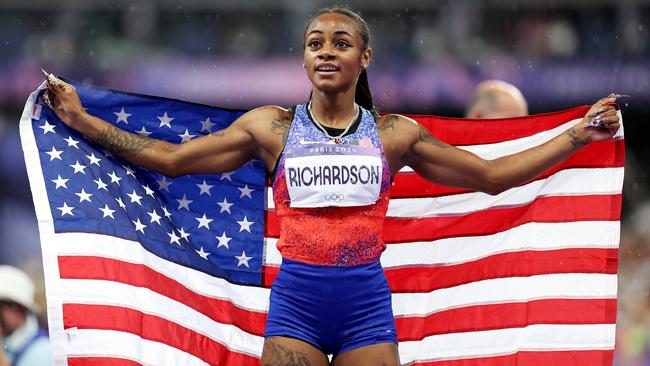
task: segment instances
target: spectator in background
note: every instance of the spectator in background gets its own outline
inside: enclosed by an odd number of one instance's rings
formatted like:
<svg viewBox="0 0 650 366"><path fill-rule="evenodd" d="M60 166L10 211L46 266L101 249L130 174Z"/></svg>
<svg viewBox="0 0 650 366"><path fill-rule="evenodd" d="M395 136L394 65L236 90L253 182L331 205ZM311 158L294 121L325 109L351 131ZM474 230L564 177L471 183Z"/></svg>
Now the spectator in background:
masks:
<svg viewBox="0 0 650 366"><path fill-rule="evenodd" d="M527 103L521 92L513 85L503 81L497 80L488 80L482 82L475 88L471 99L466 111L466 118L482 119L505 118L524 116L528 114L528 110Z"/></svg>
<svg viewBox="0 0 650 366"><path fill-rule="evenodd" d="M36 315L36 306L34 302L34 285L30 278L22 271L14 267L6 265L0 265L0 334L2 338L0 353L0 366L40 366L52 364L52 357L50 345L46 332L39 327Z"/></svg>

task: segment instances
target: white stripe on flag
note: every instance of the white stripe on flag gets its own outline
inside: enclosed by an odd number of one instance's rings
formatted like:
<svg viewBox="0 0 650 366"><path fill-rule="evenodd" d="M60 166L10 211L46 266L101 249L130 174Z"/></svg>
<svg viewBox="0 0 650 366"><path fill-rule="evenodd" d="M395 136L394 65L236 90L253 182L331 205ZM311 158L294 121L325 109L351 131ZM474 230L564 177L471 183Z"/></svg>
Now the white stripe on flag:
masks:
<svg viewBox="0 0 650 366"><path fill-rule="evenodd" d="M67 354L71 357L112 357L129 359L145 365L175 365L198 366L209 366L206 362L190 354L173 347L161 343L143 339L131 333L109 330L79 329L69 329L65 331L68 340L66 346Z"/></svg>
<svg viewBox="0 0 650 366"><path fill-rule="evenodd" d="M428 293L392 293L392 305L395 316L425 315L444 310L465 306L485 304L492 304L543 299L616 298L616 275L568 273L570 274L558 274L538 275L526 277L513 277L484 280L447 288L435 290Z"/></svg>
<svg viewBox="0 0 650 366"><path fill-rule="evenodd" d="M99 280L82 280L62 279L63 303L119 306L135 310L171 321L195 332L206 336L232 350L241 353L253 354L260 357L263 344L263 338L245 332L233 325L218 323L201 313L183 304L148 289L129 285L118 282Z"/></svg>
<svg viewBox="0 0 650 366"><path fill-rule="evenodd" d="M419 341L400 342L399 349L402 364L418 361L452 359L512 354L518 351L587 350L605 350L614 348L614 340L615 324L586 324L554 325L540 324L525 327L473 332L457 333L431 336Z"/></svg>
<svg viewBox="0 0 650 366"><path fill-rule="evenodd" d="M95 256L116 259L131 263L143 264L168 277L172 278L189 289L201 295L217 299L223 299L231 301L241 308L257 311L268 311L268 305L269 289L260 287L236 285L220 278L213 277L202 272L164 260L148 252L136 242L124 239L95 234L79 233L56 233L58 255L64 255ZM88 245L91 241L94 245Z"/></svg>

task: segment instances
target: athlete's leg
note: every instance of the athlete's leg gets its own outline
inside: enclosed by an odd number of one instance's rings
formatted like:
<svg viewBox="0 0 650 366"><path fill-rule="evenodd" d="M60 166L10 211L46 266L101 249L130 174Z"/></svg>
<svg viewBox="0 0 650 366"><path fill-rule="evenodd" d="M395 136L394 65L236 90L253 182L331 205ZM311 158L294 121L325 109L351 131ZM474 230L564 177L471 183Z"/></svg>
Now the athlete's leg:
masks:
<svg viewBox="0 0 650 366"><path fill-rule="evenodd" d="M265 340L261 360L261 366L328 366L329 362L327 356L318 349L308 343L292 338L277 336L269 337Z"/></svg>
<svg viewBox="0 0 650 366"><path fill-rule="evenodd" d="M397 343L379 343L354 349L338 354L333 361L332 366L348 366L352 365L357 366L400 366Z"/></svg>

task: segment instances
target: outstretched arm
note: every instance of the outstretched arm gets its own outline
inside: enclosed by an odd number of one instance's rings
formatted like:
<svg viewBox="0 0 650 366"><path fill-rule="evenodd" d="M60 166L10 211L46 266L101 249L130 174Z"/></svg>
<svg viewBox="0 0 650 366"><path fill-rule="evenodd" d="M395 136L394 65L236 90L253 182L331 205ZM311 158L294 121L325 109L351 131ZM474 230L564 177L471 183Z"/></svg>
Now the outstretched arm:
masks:
<svg viewBox="0 0 650 366"><path fill-rule="evenodd" d="M122 130L103 120L87 113L82 106L74 86L61 81L48 82L48 91L54 111L63 122L112 152L137 165L172 177L192 173L216 173L234 170L255 156L269 150L268 146L259 146L260 123L268 124L268 121L282 120L279 115L278 107L266 107L255 109L241 116L226 129L179 144L172 143L142 136ZM268 145L268 139L262 138L262 145Z"/></svg>
<svg viewBox="0 0 650 366"><path fill-rule="evenodd" d="M408 147L402 158L404 165L408 165L427 180L439 184L473 189L491 194L496 194L531 179L564 160L586 144L611 138L620 127L616 109L611 105L616 98L604 98L592 106L583 120L560 135L541 145L510 155L491 160L485 160L470 152L449 145L437 139L425 128L414 121L405 117L400 117L402 127L408 137ZM597 118L602 127L585 127L585 122Z"/></svg>

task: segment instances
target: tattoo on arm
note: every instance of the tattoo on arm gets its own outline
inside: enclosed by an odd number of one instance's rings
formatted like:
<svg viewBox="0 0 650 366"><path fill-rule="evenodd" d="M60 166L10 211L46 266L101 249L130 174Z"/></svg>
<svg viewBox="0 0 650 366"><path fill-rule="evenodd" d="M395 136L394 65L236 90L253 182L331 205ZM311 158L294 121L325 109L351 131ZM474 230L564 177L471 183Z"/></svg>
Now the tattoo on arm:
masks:
<svg viewBox="0 0 650 366"><path fill-rule="evenodd" d="M394 122L399 118L395 115L390 115L385 118L385 119L378 127L378 131L382 132L389 129L394 129Z"/></svg>
<svg viewBox="0 0 650 366"><path fill-rule="evenodd" d="M103 130L97 133L94 139L95 142L115 153L122 156L130 156L136 154L155 143L157 140L123 131L111 125Z"/></svg>
<svg viewBox="0 0 650 366"><path fill-rule="evenodd" d="M419 140L426 143L442 148L448 148L452 146L441 141L436 138L424 127L420 125L419 128L420 128L419 133Z"/></svg>
<svg viewBox="0 0 650 366"><path fill-rule="evenodd" d="M586 145L587 143L579 138L576 133L575 127L571 127L566 133L569 137L570 139L570 143L575 147L581 147Z"/></svg>
<svg viewBox="0 0 650 366"><path fill-rule="evenodd" d="M225 134L223 130L218 130L220 131L216 131L209 134L210 136L223 137L224 137Z"/></svg>
<svg viewBox="0 0 650 366"><path fill-rule="evenodd" d="M305 353L293 350L289 348L279 344L273 341L267 341L266 345L269 347L272 353L272 357L271 362L265 362L263 366L311 366L312 364L309 358Z"/></svg>
<svg viewBox="0 0 650 366"><path fill-rule="evenodd" d="M287 139L291 123L291 119L284 117L279 120L275 119L271 121L271 132L277 135L282 136L282 141L284 145Z"/></svg>

